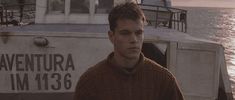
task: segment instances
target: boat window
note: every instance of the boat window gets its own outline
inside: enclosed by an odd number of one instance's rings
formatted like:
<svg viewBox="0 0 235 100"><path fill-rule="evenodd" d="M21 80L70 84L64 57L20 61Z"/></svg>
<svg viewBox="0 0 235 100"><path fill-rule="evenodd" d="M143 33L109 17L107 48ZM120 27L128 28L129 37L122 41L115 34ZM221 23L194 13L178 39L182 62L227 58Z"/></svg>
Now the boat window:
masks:
<svg viewBox="0 0 235 100"><path fill-rule="evenodd" d="M88 14L89 12L90 4L90 0L71 0L71 4L70 9L71 13L83 13Z"/></svg>
<svg viewBox="0 0 235 100"><path fill-rule="evenodd" d="M47 11L48 13L59 14L63 14L64 13L65 5L65 0L48 0L48 4L47 2L48 6Z"/></svg>
<svg viewBox="0 0 235 100"><path fill-rule="evenodd" d="M114 0L95 0L95 13L109 13L112 8L114 4Z"/></svg>
<svg viewBox="0 0 235 100"><path fill-rule="evenodd" d="M152 60L153 60L164 67L166 67L167 61L167 44L165 43L144 43L142 49L142 51L145 56L146 57Z"/></svg>

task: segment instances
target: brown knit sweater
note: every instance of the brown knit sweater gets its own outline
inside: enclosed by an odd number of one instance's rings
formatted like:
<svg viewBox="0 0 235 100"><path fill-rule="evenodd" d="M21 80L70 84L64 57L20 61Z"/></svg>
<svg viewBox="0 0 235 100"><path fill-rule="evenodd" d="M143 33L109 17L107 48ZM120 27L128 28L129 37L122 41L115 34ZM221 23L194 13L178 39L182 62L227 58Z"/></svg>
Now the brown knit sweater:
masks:
<svg viewBox="0 0 235 100"><path fill-rule="evenodd" d="M107 59L104 60L94 66L87 71L81 76L76 88L75 96L74 100L183 100L183 97L174 77L169 71L153 61L141 55L139 62L131 72L125 70L114 64L112 59L114 54L110 54Z"/></svg>

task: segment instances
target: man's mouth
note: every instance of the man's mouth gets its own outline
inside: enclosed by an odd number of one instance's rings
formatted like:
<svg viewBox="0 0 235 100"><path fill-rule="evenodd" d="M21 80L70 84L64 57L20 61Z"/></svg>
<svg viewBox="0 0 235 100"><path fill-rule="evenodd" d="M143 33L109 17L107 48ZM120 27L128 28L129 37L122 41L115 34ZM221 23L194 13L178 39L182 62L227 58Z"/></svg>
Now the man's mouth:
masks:
<svg viewBox="0 0 235 100"><path fill-rule="evenodd" d="M131 47L127 49L134 50L139 50L139 47Z"/></svg>

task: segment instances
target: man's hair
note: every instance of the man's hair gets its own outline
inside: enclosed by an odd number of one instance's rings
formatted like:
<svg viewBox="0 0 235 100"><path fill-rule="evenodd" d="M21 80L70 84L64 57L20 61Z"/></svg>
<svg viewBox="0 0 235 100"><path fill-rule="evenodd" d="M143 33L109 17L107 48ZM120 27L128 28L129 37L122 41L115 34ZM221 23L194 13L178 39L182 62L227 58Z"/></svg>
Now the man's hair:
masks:
<svg viewBox="0 0 235 100"><path fill-rule="evenodd" d="M121 4L114 7L109 14L108 18L109 22L110 30L113 31L115 30L113 29L115 29L117 25L117 21L121 19L129 19L134 21L141 20L144 22L145 22L145 17L143 11L141 9L136 3L132 2L126 2L128 3Z"/></svg>

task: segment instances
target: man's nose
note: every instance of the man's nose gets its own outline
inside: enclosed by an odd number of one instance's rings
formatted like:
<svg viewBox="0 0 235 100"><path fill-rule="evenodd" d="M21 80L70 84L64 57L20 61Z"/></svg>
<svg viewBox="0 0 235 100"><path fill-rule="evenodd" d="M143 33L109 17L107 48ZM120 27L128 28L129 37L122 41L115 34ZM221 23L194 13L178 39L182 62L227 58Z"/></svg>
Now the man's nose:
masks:
<svg viewBox="0 0 235 100"><path fill-rule="evenodd" d="M138 40L137 36L134 34L136 33L132 33L130 39L131 44L132 43L136 43Z"/></svg>

